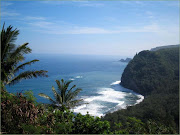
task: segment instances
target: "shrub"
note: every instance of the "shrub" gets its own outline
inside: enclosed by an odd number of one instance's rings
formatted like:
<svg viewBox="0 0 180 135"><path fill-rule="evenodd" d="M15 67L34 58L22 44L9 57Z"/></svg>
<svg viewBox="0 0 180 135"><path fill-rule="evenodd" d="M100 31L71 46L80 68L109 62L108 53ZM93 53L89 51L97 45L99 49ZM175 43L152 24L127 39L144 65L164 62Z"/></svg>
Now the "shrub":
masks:
<svg viewBox="0 0 180 135"><path fill-rule="evenodd" d="M23 133L22 124L35 124L39 113L41 113L41 112L38 106L34 106L36 105L31 101L28 101L23 95L22 93L17 93L17 95L14 95L7 92L3 90L1 93L1 114L2 130L3 132L12 133Z"/></svg>

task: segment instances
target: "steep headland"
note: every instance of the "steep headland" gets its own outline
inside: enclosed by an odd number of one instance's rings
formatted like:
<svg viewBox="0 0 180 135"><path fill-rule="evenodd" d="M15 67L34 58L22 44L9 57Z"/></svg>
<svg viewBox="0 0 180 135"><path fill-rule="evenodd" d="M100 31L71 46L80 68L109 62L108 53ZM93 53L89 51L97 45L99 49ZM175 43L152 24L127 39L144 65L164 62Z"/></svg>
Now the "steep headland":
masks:
<svg viewBox="0 0 180 135"><path fill-rule="evenodd" d="M134 90L134 91L146 96L147 95L148 95L152 92L159 93L163 92L164 93L169 92L173 92L174 91L169 91L171 88L177 84L179 76L179 47L175 47L177 48L173 48L161 49L154 52L148 51L143 51L138 54L134 56L133 60L128 64L123 73L121 79L121 85L127 88Z"/></svg>
<svg viewBox="0 0 180 135"><path fill-rule="evenodd" d="M147 133L167 133L179 133L179 46L175 47L158 49L157 51L142 51L134 56L133 60L130 61L124 71L121 78L121 85L145 96L145 99L141 103L134 106L130 106L125 109L121 110L108 114L102 119L110 121L111 126L113 131L118 129L115 123L121 122L124 126L127 122L128 117L134 117L140 119L145 125L149 125L149 122L152 127L147 126ZM160 126L162 128L156 128ZM154 129L154 131L151 130ZM132 132L135 133L137 132Z"/></svg>

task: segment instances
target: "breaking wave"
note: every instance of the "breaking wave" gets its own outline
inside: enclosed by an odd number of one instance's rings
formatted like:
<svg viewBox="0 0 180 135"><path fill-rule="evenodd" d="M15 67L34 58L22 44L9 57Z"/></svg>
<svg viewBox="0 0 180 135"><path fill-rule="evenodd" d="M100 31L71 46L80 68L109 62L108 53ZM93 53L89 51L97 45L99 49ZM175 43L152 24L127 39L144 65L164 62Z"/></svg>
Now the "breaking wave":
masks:
<svg viewBox="0 0 180 135"><path fill-rule="evenodd" d="M83 78L83 76L77 76L74 78Z"/></svg>
<svg viewBox="0 0 180 135"><path fill-rule="evenodd" d="M84 115L88 113L93 116L97 116L99 117L103 116L107 113L116 111L120 109L124 109L128 106L131 106L139 103L143 101L144 98L145 97L136 93L131 90L124 88L123 87L119 85L120 81L116 81L112 83L111 84L111 88L97 88L96 96L84 96L80 97L83 98L85 103L89 103L88 104L84 104L73 109L74 112L76 113L80 113Z"/></svg>

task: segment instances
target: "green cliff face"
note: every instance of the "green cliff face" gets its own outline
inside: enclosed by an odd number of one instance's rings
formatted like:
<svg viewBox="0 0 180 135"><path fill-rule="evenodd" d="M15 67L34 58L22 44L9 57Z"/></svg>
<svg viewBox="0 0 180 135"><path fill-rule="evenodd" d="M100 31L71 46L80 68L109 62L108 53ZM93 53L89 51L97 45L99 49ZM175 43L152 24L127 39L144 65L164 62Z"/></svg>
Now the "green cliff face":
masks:
<svg viewBox="0 0 180 135"><path fill-rule="evenodd" d="M145 95L145 99L140 103L134 106L130 106L125 109L120 110L112 113L107 114L103 119L109 121L111 125L112 130L120 130L116 127L116 123L121 123L123 129L127 129L128 117L134 117L142 121L145 125L140 129L144 129L144 131L140 130L136 131L137 130L130 130L136 134L170 134L179 133L179 47L174 48L170 48L162 49L155 51L143 51L138 54L134 56L133 60L129 62L122 75L121 81L121 85L143 95Z"/></svg>
<svg viewBox="0 0 180 135"><path fill-rule="evenodd" d="M138 54L134 56L133 60L128 64L124 71L122 75L121 81L121 85L145 96L150 94L151 93L174 92L169 90L171 89L171 88L178 84L179 78L179 47L175 47L177 48L171 48L163 49L156 51L143 51ZM176 92L178 91L174 89Z"/></svg>

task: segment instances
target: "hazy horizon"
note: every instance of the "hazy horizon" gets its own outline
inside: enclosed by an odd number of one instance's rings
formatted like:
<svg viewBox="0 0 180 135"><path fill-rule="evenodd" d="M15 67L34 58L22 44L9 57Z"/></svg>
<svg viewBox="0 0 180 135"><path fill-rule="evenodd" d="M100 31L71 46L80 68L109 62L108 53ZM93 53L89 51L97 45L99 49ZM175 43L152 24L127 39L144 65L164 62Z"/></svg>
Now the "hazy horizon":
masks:
<svg viewBox="0 0 180 135"><path fill-rule="evenodd" d="M179 44L179 1L1 1L1 27L5 21L5 27L11 25L21 31L17 41L18 45L28 42L33 54L56 54L89 55L121 56L133 57L137 53L143 50L149 50L152 48L160 46Z"/></svg>

